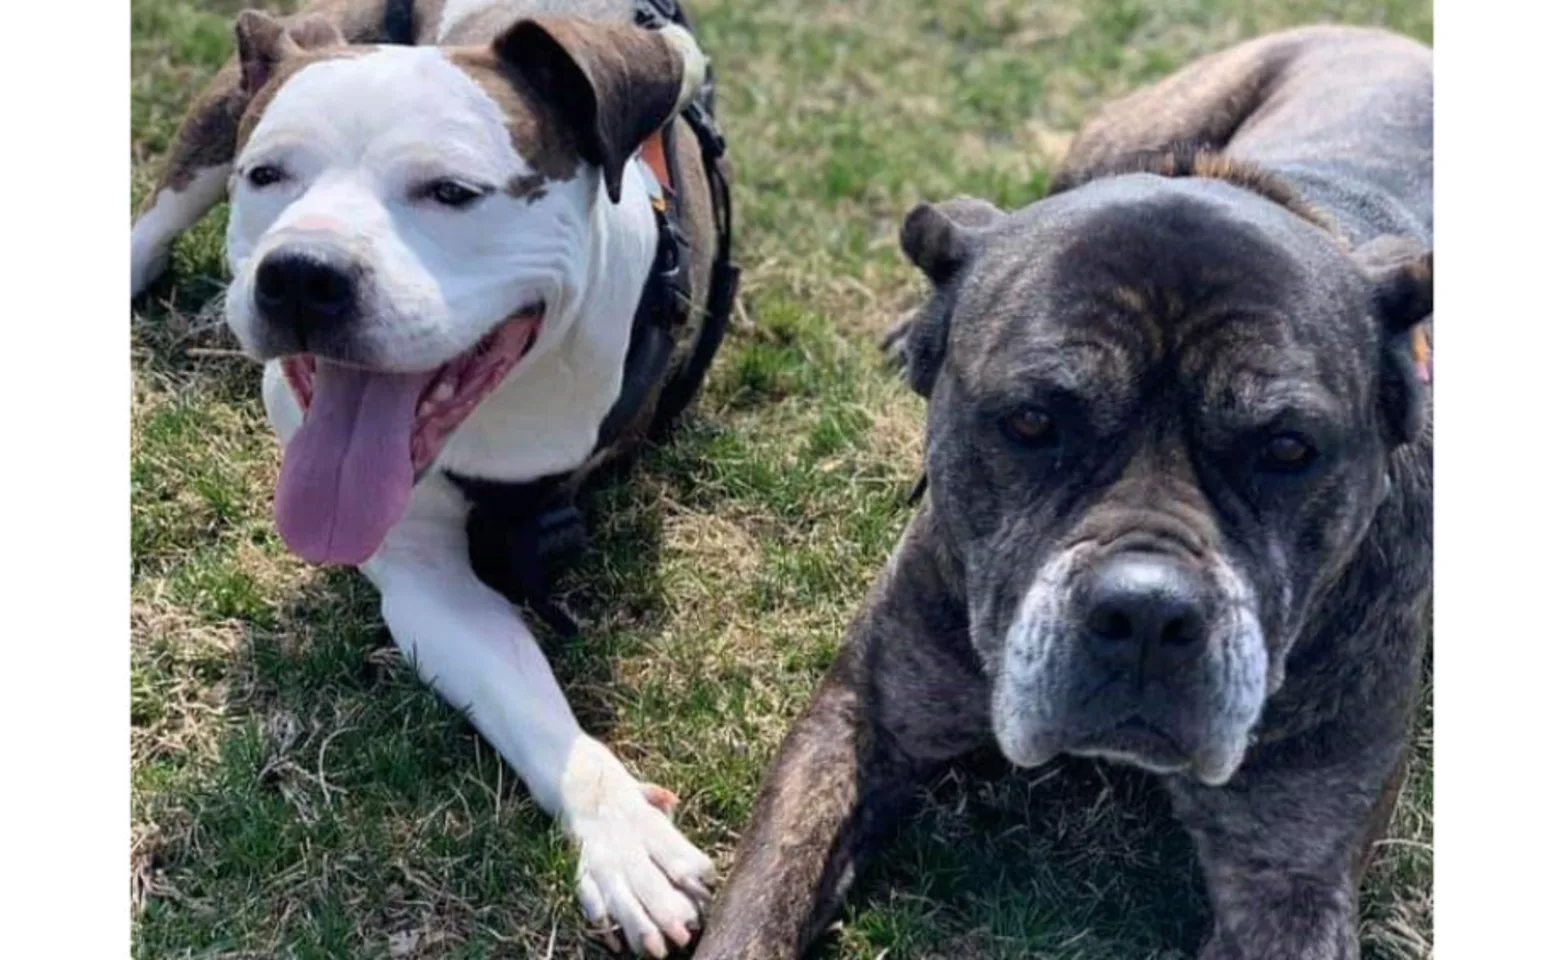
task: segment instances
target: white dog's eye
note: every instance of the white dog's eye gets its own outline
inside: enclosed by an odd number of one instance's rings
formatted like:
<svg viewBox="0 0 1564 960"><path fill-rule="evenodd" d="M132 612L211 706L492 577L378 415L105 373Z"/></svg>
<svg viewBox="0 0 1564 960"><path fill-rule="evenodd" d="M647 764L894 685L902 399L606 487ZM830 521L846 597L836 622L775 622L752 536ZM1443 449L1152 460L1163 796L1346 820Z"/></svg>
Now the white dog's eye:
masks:
<svg viewBox="0 0 1564 960"><path fill-rule="evenodd" d="M488 189L469 186L453 179L442 178L423 185L414 192L415 198L429 198L444 206L455 209L466 208L489 193Z"/></svg>
<svg viewBox="0 0 1564 960"><path fill-rule="evenodd" d="M250 185L257 188L262 188L285 179L286 174L280 167L269 164L260 164L249 169L246 173L246 178Z"/></svg>

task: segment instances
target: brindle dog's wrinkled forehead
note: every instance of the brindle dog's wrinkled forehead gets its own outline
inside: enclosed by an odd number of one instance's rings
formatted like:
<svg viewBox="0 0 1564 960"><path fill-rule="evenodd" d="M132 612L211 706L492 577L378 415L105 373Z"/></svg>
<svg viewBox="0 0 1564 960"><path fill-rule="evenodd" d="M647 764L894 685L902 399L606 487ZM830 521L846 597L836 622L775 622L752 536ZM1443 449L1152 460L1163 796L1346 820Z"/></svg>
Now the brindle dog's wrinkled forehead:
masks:
<svg viewBox="0 0 1564 960"><path fill-rule="evenodd" d="M1289 400L1361 410L1368 408L1372 354L1352 355L1346 344L1373 344L1366 288L1346 252L1331 235L1266 199L1222 181L1136 175L1094 183L1025 209L986 230L953 305L946 362L951 375L981 390L1024 402L1042 386L1081 396L1109 416L1152 388L1177 385L1214 407L1285 405Z"/></svg>

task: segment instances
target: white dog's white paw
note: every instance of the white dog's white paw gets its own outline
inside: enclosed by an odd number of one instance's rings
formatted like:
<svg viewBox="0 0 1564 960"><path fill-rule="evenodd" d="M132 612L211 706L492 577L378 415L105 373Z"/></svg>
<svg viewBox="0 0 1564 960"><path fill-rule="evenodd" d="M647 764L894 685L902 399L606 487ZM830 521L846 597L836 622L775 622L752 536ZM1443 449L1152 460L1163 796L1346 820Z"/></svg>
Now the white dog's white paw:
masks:
<svg viewBox="0 0 1564 960"><path fill-rule="evenodd" d="M712 862L678 832L667 815L678 799L667 790L638 782L606 748L593 741L572 756L562 794L562 822L579 845L578 891L584 912L592 923L617 923L634 952L664 958L672 947L685 946L692 939L715 872Z"/></svg>

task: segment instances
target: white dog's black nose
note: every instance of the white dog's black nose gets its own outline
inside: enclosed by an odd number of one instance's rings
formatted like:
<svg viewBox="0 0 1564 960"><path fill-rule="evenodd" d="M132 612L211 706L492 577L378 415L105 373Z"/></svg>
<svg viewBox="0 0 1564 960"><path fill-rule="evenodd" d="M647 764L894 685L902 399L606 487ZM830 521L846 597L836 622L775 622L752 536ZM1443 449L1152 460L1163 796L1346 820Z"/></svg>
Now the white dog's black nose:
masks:
<svg viewBox="0 0 1564 960"><path fill-rule="evenodd" d="M297 248L289 247L268 253L257 268L254 290L255 305L265 321L294 334L302 348L311 338L351 319L357 310L356 268L344 255L325 248Z"/></svg>
<svg viewBox="0 0 1564 960"><path fill-rule="evenodd" d="M1206 647L1210 625L1208 592L1196 572L1179 558L1144 552L1125 552L1110 557L1091 573L1080 598L1085 640L1094 655L1108 667L1137 670L1146 678L1156 677L1197 657Z"/></svg>

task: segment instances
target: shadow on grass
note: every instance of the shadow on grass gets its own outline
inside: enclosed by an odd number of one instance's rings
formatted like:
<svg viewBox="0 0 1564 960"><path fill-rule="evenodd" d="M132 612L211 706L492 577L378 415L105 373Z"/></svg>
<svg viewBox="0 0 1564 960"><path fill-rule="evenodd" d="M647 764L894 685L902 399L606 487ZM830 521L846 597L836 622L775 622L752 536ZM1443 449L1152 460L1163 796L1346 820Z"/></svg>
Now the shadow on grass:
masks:
<svg viewBox="0 0 1564 960"><path fill-rule="evenodd" d="M1019 772L995 751L983 751L957 764L924 792L921 808L881 847L848 905L853 938L895 956L933 941L946 944L941 957L1173 958L1196 953L1209 920L1191 841L1173 818L1167 798L1153 776L1099 762L1066 758L1034 771ZM833 958L845 944L826 943L810 956ZM873 902L870 910L855 908L857 902Z"/></svg>

